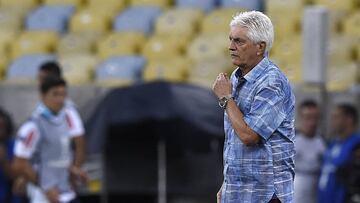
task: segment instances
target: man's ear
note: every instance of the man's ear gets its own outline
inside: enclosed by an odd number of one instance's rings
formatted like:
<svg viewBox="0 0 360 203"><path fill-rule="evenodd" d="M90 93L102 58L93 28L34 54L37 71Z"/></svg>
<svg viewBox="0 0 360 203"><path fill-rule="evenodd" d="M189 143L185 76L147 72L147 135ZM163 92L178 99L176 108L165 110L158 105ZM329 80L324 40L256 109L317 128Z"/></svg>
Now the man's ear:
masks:
<svg viewBox="0 0 360 203"><path fill-rule="evenodd" d="M259 56L263 56L265 54L266 44L265 42L261 42L257 44L258 51L257 52L258 57Z"/></svg>

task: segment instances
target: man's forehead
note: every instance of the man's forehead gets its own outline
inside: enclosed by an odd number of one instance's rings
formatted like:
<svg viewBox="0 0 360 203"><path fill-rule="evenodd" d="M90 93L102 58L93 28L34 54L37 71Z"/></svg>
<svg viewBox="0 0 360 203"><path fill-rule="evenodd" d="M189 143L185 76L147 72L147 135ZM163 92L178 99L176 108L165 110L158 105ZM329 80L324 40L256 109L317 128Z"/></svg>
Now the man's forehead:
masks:
<svg viewBox="0 0 360 203"><path fill-rule="evenodd" d="M247 28L235 26L232 26L229 33L229 37L234 38L247 38L246 33L247 35Z"/></svg>

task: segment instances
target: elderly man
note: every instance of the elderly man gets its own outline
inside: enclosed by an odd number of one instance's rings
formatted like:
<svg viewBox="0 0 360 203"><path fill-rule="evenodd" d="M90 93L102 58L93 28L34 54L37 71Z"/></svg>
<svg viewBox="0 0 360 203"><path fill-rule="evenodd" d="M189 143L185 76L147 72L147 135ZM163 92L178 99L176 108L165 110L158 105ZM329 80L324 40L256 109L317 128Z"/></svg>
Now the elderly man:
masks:
<svg viewBox="0 0 360 203"><path fill-rule="evenodd" d="M288 203L293 202L294 159L295 152L294 145L295 132L294 127L294 111L295 99L288 80L275 64L270 61L267 56L273 42L274 33L272 24L269 18L261 12L255 11L238 13L231 21L229 38L230 42L229 48L232 62L237 68L229 79L225 73L220 73L214 82L213 91L219 99L219 104L224 110L224 127L225 133L224 156L224 180L221 188L217 196L218 202L227 203L279 202Z"/></svg>

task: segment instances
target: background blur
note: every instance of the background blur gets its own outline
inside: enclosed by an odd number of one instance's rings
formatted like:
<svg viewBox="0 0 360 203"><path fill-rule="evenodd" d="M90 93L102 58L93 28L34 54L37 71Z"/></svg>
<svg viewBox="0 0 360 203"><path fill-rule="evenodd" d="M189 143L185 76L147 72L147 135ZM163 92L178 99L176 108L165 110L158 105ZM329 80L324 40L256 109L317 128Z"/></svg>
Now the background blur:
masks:
<svg viewBox="0 0 360 203"><path fill-rule="evenodd" d="M327 119L335 103L347 102L360 107L360 0L186 0L0 0L0 106L10 112L17 126L26 120L39 100L35 80L38 67L46 61L57 60L62 66L65 78L70 85L69 96L77 105L86 126L89 156L85 167L89 172L91 180L81 193L86 202L122 202L176 202L213 202L222 180L222 113L210 89L213 81L220 71L231 73L234 69L228 56L228 35L230 18L237 12L245 10L263 10L271 19L275 28L275 38L270 57L289 78L295 91L298 103L307 98L316 99L323 109L322 131L326 137L330 136ZM315 7L326 14L326 20L317 22L311 27L311 12L304 12L310 7ZM315 51L309 45L318 43L323 38L326 55L313 58ZM326 28L318 36L311 37L318 26ZM323 66L312 66L316 61L322 61ZM307 27L304 19L310 19Z"/></svg>

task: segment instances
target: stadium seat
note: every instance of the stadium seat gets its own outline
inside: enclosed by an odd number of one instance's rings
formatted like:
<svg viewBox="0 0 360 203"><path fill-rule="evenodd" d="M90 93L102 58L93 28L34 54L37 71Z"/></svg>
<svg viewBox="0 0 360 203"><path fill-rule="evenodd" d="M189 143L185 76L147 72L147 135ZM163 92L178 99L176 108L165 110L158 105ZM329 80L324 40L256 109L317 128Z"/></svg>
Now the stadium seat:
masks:
<svg viewBox="0 0 360 203"><path fill-rule="evenodd" d="M220 0L220 6L225 7L232 8L236 7L239 8L243 8L249 10L261 10L263 9L262 0Z"/></svg>
<svg viewBox="0 0 360 203"><path fill-rule="evenodd" d="M55 55L47 54L33 54L29 55L25 55L15 59L9 66L7 69L6 79L10 81L22 83L23 82L35 82L36 76L37 73L39 68L43 63L56 60L56 59Z"/></svg>
<svg viewBox="0 0 360 203"><path fill-rule="evenodd" d="M216 0L195 0L197 1L191 0L176 0L176 6L179 8L197 8L202 10L206 12L208 12L212 10L216 7Z"/></svg>
<svg viewBox="0 0 360 203"><path fill-rule="evenodd" d="M284 16L279 14L280 13L273 15L269 15L269 17L273 23L276 40L283 40L281 39L286 38L289 36L297 35L301 33L301 18L299 13L298 12L291 15L287 15L285 19Z"/></svg>
<svg viewBox="0 0 360 203"><path fill-rule="evenodd" d="M13 42L17 37L17 33L12 31L0 30L0 50L6 52L7 54L10 50L11 42Z"/></svg>
<svg viewBox="0 0 360 203"><path fill-rule="evenodd" d="M314 0L314 3L318 5L324 6L329 9L334 10L351 11L355 6L356 8L356 1L352 0L318 0Z"/></svg>
<svg viewBox="0 0 360 203"><path fill-rule="evenodd" d="M163 36L170 35L174 35L179 36L190 39L198 30L199 24L203 16L203 12L198 9L189 9L183 8L181 9L173 9L167 11L157 19L155 27L155 34Z"/></svg>
<svg viewBox="0 0 360 203"><path fill-rule="evenodd" d="M22 34L12 43L11 50L11 58L14 59L18 57L19 56L26 54L30 54L49 53L54 51L58 43L58 37L57 33L53 32L39 31L27 31L27 32L20 33Z"/></svg>
<svg viewBox="0 0 360 203"><path fill-rule="evenodd" d="M0 81L4 79L5 75L5 73L8 63L8 59L7 52L5 50L1 49L0 50Z"/></svg>
<svg viewBox="0 0 360 203"><path fill-rule="evenodd" d="M76 54L72 55L69 55L63 56L59 58L59 61L63 69L63 74L66 81L73 85L87 84L87 83L91 82L93 74L95 70L95 66L96 66L98 62L97 58L93 55L85 54Z"/></svg>
<svg viewBox="0 0 360 203"><path fill-rule="evenodd" d="M7 66L9 62L9 55L11 42L15 40L17 36L17 34L11 31L9 31L1 30L0 33L0 79L4 77L5 71Z"/></svg>
<svg viewBox="0 0 360 203"><path fill-rule="evenodd" d="M106 7L110 8L113 7L119 10L126 7L127 5L126 6L127 1L125 0L88 0L88 6L91 7L97 8L100 7Z"/></svg>
<svg viewBox="0 0 360 203"><path fill-rule="evenodd" d="M194 61L199 61L217 58L220 57L226 57L229 55L228 46L229 45L228 40L228 34L208 34L206 35L200 35L196 38L193 41L189 46L187 52L187 56Z"/></svg>
<svg viewBox="0 0 360 203"><path fill-rule="evenodd" d="M219 57L217 58L207 60L199 61L194 64L193 68L191 68L189 78L189 83L201 86L209 89L212 88L212 85L219 73L224 72L229 74L229 76L234 69L235 69L231 63L231 62L228 57L224 58Z"/></svg>
<svg viewBox="0 0 360 203"><path fill-rule="evenodd" d="M344 30L345 34L350 35L348 36L360 37L360 12L358 11L359 12L355 12L349 16L345 19L344 20Z"/></svg>
<svg viewBox="0 0 360 203"><path fill-rule="evenodd" d="M98 56L102 59L109 58L107 57L118 55L131 55L136 54L140 52L141 45L145 44L146 39L144 34L140 32L116 32L110 34L98 42L97 46L97 50Z"/></svg>
<svg viewBox="0 0 360 203"><path fill-rule="evenodd" d="M124 0L89 0L87 9L88 8L91 10L95 11L100 14L104 15L112 19L122 10L126 7L126 1Z"/></svg>
<svg viewBox="0 0 360 203"><path fill-rule="evenodd" d="M95 52L95 45L96 41L102 36L100 34L96 33L84 32L86 33L69 33L62 37L57 48L57 53L60 55L69 55L81 53L85 53L89 54L93 52Z"/></svg>
<svg viewBox="0 0 360 203"><path fill-rule="evenodd" d="M282 0L271 0L271 2L266 3L265 6L265 10L268 15L275 15L280 13L293 14L302 12L301 11L304 7L304 0L294 0L290 1Z"/></svg>
<svg viewBox="0 0 360 203"><path fill-rule="evenodd" d="M302 72L301 72L303 64L303 49L302 36L298 35L294 35L294 36L286 38L276 41L271 51L270 59L285 73L291 82L298 83L302 82Z"/></svg>
<svg viewBox="0 0 360 203"><path fill-rule="evenodd" d="M215 10L214 10L204 17L204 18L201 24L201 32L204 33L224 33L228 34L229 32L229 25L233 15L240 11L245 11L240 9L226 8L220 8Z"/></svg>
<svg viewBox="0 0 360 203"><path fill-rule="evenodd" d="M303 74L302 72L303 68L303 64L302 61L291 60L285 59L287 58L275 57L270 57L270 58L274 64L275 63L279 68L287 77L291 83L296 84L303 82L303 77L302 79Z"/></svg>
<svg viewBox="0 0 360 203"><path fill-rule="evenodd" d="M295 35L281 40L275 41L277 42L273 44L272 50L274 54L272 56L276 58L280 58L291 62L292 63L300 63L302 60L303 53L303 49L302 36L300 35Z"/></svg>
<svg viewBox="0 0 360 203"><path fill-rule="evenodd" d="M1 0L0 3L1 7L8 7L19 6L24 7L29 9L34 7L38 5L39 4L39 0Z"/></svg>
<svg viewBox="0 0 360 203"><path fill-rule="evenodd" d="M142 77L142 72L144 68L146 62L144 58L140 56L122 56L120 57L111 57L104 61L99 64L96 69L96 74L95 76L97 84L103 86L118 86L131 84L131 83L140 81Z"/></svg>
<svg viewBox="0 0 360 203"><path fill-rule="evenodd" d="M61 5L55 6L49 6L46 5L42 6L37 8L37 9L30 13L26 20L26 29L28 30L51 31L62 33L66 32L67 31L67 27L68 21L70 17L73 13L74 11L74 7L72 6L65 6Z"/></svg>
<svg viewBox="0 0 360 203"><path fill-rule="evenodd" d="M50 5L72 5L76 7L81 6L84 4L84 0L44 0L44 3Z"/></svg>
<svg viewBox="0 0 360 203"><path fill-rule="evenodd" d="M147 41L142 50L142 54L147 58L151 60L160 59L173 58L184 54L187 43L187 42L184 38L180 38L173 36L168 36L166 37L154 35Z"/></svg>
<svg viewBox="0 0 360 203"><path fill-rule="evenodd" d="M334 36L329 39L328 46L328 65L330 66L337 67L341 67L342 64L347 64L351 62L352 60L353 55L353 51L355 48L356 44L354 44L355 39L351 37L341 36Z"/></svg>
<svg viewBox="0 0 360 203"><path fill-rule="evenodd" d="M166 8L170 6L171 2L171 0L130 0L130 5L133 6L155 6L163 8Z"/></svg>
<svg viewBox="0 0 360 203"><path fill-rule="evenodd" d="M162 80L178 82L186 82L189 74L190 67L190 63L187 59L179 57L175 57L177 58L171 58L163 60L159 60L149 61L148 65L145 68L143 75L144 81Z"/></svg>
<svg viewBox="0 0 360 203"><path fill-rule="evenodd" d="M332 35L338 35L342 32L344 25L345 20L348 16L348 12L343 11L339 10L333 10L335 11L328 12L329 16L329 20L328 18L329 24L329 34Z"/></svg>
<svg viewBox="0 0 360 203"><path fill-rule="evenodd" d="M17 7L1 7L0 10L0 30L10 31L14 31L16 32L21 30L22 28L22 23L24 16L24 12L21 8Z"/></svg>
<svg viewBox="0 0 360 203"><path fill-rule="evenodd" d="M156 18L160 15L162 11L159 7L155 7L137 6L135 7L131 7L122 12L116 17L113 25L114 29L114 31L119 32L142 32L146 34L150 34L153 30L153 25Z"/></svg>
<svg viewBox="0 0 360 203"><path fill-rule="evenodd" d="M331 92L345 91L349 89L354 85L356 84L358 77L357 79L358 71L357 64L353 63L347 63L349 64L344 64L343 63L341 67L335 66L329 66L328 70L327 71L327 83L326 85L328 90ZM341 69L341 74L339 74L339 69Z"/></svg>
<svg viewBox="0 0 360 203"><path fill-rule="evenodd" d="M94 10L87 8L88 9L83 9L75 13L75 15L71 18L70 23L70 31L73 32L90 32L105 33L110 30L111 26L110 20L108 16L99 13Z"/></svg>

